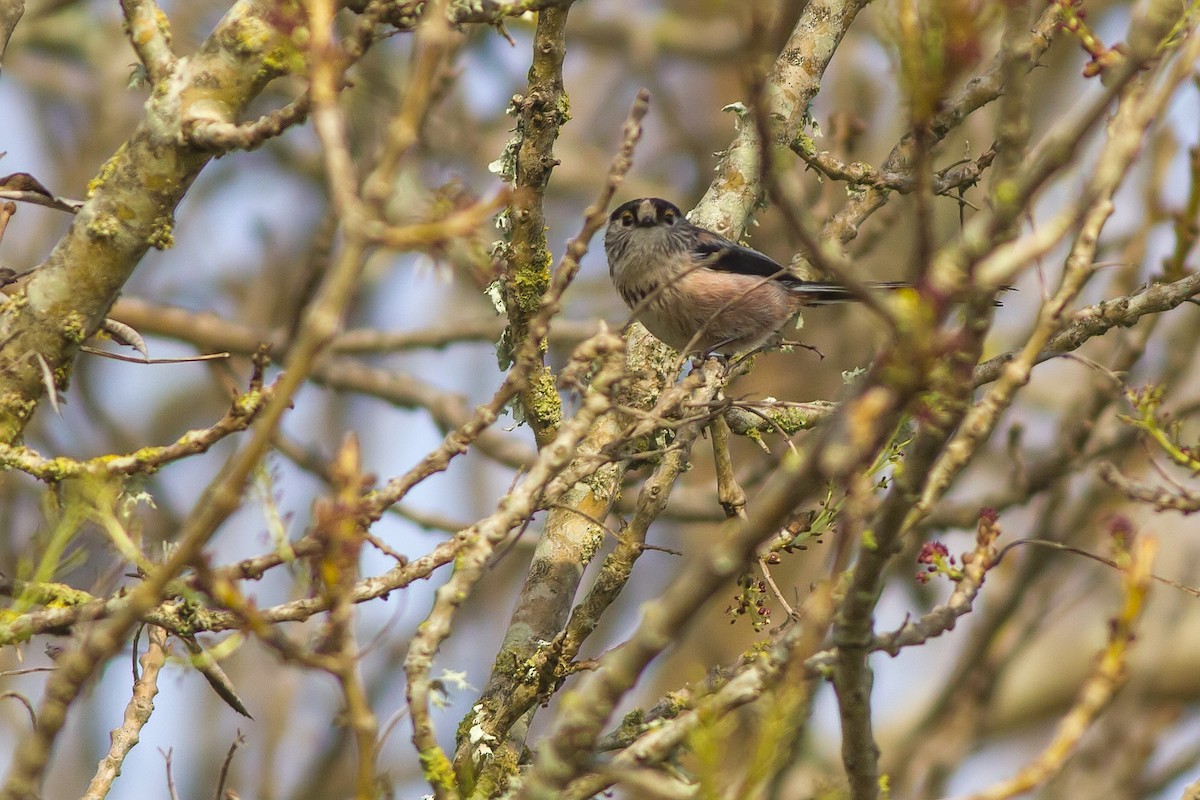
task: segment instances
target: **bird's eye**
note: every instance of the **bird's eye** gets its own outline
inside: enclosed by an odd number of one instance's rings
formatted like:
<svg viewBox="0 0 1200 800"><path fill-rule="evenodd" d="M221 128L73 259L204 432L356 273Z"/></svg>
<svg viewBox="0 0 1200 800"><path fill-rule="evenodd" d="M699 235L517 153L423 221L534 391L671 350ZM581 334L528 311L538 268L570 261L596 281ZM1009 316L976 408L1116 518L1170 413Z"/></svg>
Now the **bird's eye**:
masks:
<svg viewBox="0 0 1200 800"><path fill-rule="evenodd" d="M620 216L620 220L622 225L626 227L631 226L634 222L634 217L633 213L629 211L624 211Z"/></svg>

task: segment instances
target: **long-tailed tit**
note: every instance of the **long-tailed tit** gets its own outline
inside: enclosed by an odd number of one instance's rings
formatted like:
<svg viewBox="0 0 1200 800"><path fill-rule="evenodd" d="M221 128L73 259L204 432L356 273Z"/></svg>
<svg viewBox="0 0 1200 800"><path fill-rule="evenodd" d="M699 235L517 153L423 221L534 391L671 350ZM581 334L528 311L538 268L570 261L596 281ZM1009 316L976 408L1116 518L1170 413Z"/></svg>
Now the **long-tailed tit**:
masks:
<svg viewBox="0 0 1200 800"><path fill-rule="evenodd" d="M764 254L689 223L678 207L661 198L641 198L624 203L611 214L604 241L613 284L634 315L655 337L681 352L730 354L755 349L779 330L801 307L857 300L856 296L838 284L800 280ZM869 283L871 289L898 289L910 286L904 283Z"/></svg>

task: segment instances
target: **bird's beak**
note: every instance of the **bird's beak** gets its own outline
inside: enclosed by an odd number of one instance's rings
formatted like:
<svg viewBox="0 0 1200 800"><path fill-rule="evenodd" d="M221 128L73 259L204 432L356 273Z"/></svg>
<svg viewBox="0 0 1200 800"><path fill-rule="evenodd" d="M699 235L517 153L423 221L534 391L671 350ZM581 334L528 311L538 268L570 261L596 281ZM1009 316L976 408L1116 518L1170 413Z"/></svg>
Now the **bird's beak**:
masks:
<svg viewBox="0 0 1200 800"><path fill-rule="evenodd" d="M648 199L639 204L637 211L637 222L639 227L650 227L656 224L658 216L657 211L653 204Z"/></svg>

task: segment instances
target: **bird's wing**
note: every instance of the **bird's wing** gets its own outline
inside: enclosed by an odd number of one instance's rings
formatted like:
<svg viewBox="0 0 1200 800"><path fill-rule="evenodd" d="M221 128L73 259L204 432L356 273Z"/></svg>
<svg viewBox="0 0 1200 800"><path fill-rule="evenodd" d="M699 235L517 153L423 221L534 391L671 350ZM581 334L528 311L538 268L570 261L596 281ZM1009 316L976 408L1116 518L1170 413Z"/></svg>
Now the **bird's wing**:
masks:
<svg viewBox="0 0 1200 800"><path fill-rule="evenodd" d="M760 277L780 279L787 277L787 273L779 263L759 251L739 245L717 234L701 229L697 234L693 252L697 258L705 267L716 270Z"/></svg>

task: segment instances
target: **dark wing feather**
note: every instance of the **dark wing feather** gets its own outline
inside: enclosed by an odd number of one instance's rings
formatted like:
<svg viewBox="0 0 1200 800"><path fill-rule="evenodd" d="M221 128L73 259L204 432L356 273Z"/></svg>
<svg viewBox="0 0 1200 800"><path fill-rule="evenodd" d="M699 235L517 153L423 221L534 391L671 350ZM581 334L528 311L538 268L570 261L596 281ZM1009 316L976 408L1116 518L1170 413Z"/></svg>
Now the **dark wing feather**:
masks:
<svg viewBox="0 0 1200 800"><path fill-rule="evenodd" d="M698 228L693 252L709 269L766 278L785 278L787 274L778 262L758 251L742 246L714 233Z"/></svg>

